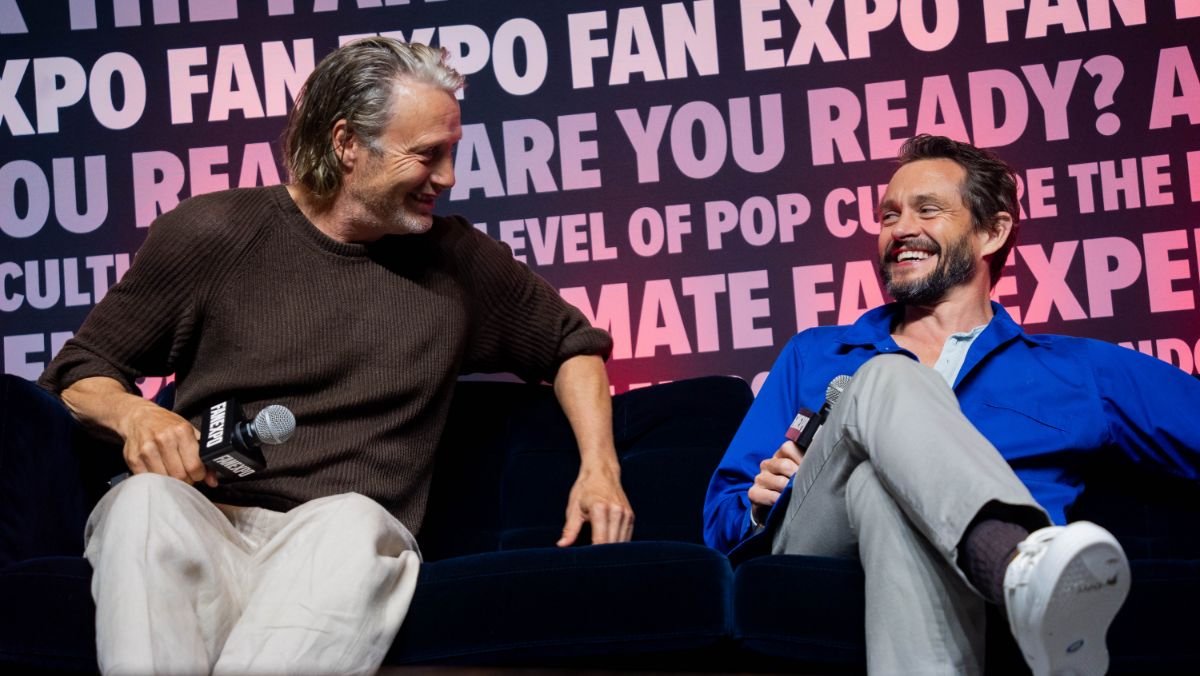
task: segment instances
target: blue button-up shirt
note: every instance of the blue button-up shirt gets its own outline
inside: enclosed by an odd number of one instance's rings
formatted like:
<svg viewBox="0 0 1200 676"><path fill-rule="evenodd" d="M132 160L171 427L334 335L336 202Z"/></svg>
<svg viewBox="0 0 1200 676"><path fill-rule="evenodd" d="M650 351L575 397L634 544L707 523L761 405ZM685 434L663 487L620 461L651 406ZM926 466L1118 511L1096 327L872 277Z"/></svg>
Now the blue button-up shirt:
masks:
<svg viewBox="0 0 1200 676"><path fill-rule="evenodd" d="M1056 523L1065 523L1064 511L1081 493L1083 465L1100 452L1116 452L1182 477L1196 479L1200 473L1200 382L1165 362L1110 343L1078 337L1026 334L999 305L993 302L994 317L970 347L953 385L963 413L999 451ZM793 337L780 354L709 484L704 510L706 543L726 553L760 531L751 523L748 493L762 460L771 456L784 440L784 434L800 407L816 410L823 404L827 385L836 375L851 375L867 360L879 354L896 353L916 357L896 344L889 332L903 309L894 303L873 309L851 326L811 328ZM790 484L768 518L768 524L787 502Z"/></svg>

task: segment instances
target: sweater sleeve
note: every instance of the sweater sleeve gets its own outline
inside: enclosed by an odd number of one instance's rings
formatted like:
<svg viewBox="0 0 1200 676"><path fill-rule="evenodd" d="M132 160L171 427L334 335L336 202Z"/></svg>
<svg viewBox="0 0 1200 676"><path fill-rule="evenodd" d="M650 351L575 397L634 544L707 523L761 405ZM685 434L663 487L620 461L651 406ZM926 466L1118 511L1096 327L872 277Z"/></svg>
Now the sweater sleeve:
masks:
<svg viewBox="0 0 1200 676"><path fill-rule="evenodd" d="M66 343L39 378L39 385L57 394L83 378L104 376L119 380L130 393L139 393L135 382L138 377L167 375L175 371L181 347L186 343L196 320L198 300L205 275L214 263L214 252L223 251L203 222L204 209L197 206L198 200L189 200L176 209L161 216L152 224L147 238L126 274L91 311L75 336Z"/></svg>
<svg viewBox="0 0 1200 676"><path fill-rule="evenodd" d="M511 249L481 233L463 219L455 218L450 221L456 233L452 254L469 287L472 327L464 370L468 372L512 372L528 382L552 381L562 361L578 355L597 355L607 359L611 351L612 341L608 333L592 327L580 311L565 301L551 285L523 264L513 259Z"/></svg>

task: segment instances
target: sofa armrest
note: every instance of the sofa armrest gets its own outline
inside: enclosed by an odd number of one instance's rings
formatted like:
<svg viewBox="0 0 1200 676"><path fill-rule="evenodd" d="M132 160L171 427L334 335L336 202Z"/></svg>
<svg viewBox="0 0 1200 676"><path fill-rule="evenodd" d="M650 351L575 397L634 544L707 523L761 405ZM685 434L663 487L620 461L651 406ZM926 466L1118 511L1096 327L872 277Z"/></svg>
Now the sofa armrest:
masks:
<svg viewBox="0 0 1200 676"><path fill-rule="evenodd" d="M118 450L89 436L59 400L33 383L12 375L0 374L0 567L22 560L42 556L81 554L83 529L90 510L105 488L104 480L120 470L106 474L121 458Z"/></svg>

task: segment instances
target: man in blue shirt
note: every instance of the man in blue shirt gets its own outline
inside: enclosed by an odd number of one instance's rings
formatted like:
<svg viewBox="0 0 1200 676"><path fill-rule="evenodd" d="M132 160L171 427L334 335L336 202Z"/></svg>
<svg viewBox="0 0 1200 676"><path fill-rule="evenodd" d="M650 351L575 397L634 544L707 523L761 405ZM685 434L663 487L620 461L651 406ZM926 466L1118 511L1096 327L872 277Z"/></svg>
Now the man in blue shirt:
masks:
<svg viewBox="0 0 1200 676"><path fill-rule="evenodd" d="M772 553L859 557L866 573L866 635L871 673L982 673L984 601L1004 605L1014 635L1034 673L1103 673L1109 663L1104 634L1129 590L1128 564L1118 542L1105 530L1084 521L1065 526L1064 510L1082 491L1081 467L1096 453L1115 452L1190 479L1199 475L1200 427L1193 421L1200 383L1168 364L1106 342L1062 336L1027 334L988 296L1016 239L1019 215L1015 173L993 154L946 138L921 135L905 143L897 169L880 204L880 274L894 303L870 311L851 326L810 328L785 346L710 483L705 506L705 536L709 545L726 552L754 550L754 542L769 541ZM853 375L806 452L784 436L802 408L817 410L838 375Z"/></svg>

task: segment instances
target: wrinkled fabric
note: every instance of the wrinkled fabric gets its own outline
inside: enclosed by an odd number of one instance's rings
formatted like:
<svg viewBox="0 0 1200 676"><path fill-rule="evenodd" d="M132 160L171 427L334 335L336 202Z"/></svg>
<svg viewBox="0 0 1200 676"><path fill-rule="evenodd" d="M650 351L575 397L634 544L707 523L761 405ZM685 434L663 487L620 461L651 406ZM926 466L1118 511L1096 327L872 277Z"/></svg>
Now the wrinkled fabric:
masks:
<svg viewBox="0 0 1200 676"><path fill-rule="evenodd" d="M105 674L290 673L370 674L378 669L407 612L415 589L421 558L412 534L381 506L353 492L318 499L284 513L259 508L215 505L186 483L162 475L141 474L121 482L104 497L91 514L86 531L86 556L94 568L92 589L97 608L98 663Z"/></svg>

